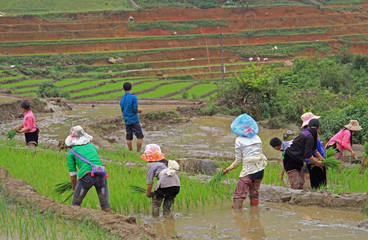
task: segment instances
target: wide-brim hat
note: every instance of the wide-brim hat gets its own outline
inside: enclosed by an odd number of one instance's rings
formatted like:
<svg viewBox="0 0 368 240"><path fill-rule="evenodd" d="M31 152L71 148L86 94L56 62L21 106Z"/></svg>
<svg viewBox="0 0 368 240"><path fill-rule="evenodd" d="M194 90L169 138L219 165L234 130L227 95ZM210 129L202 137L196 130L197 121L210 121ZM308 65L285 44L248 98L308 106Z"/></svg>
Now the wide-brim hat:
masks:
<svg viewBox="0 0 368 240"><path fill-rule="evenodd" d="M243 114L239 116L232 122L231 127L232 132L239 135L250 138L258 134L259 130L258 125L254 119L250 116L247 114Z"/></svg>
<svg viewBox="0 0 368 240"><path fill-rule="evenodd" d="M322 116L317 116L315 115L311 112L306 112L308 113L304 113L301 117L302 122L303 121L301 128L302 126L302 128L309 124L309 121L313 119L318 119Z"/></svg>
<svg viewBox="0 0 368 240"><path fill-rule="evenodd" d="M75 126L70 129L70 135L65 139L65 143L67 146L71 146L84 145L92 141L93 137L86 133L81 126L77 125L79 126Z"/></svg>
<svg viewBox="0 0 368 240"><path fill-rule="evenodd" d="M362 128L359 124L357 120L350 120L349 124L344 126L346 127L344 128L346 128L352 131L358 131L362 130Z"/></svg>
<svg viewBox="0 0 368 240"><path fill-rule="evenodd" d="M152 162L156 162L161 160L165 158L165 155L161 152L161 148L156 144L149 144L147 145L146 145L144 154L140 156L144 161Z"/></svg>

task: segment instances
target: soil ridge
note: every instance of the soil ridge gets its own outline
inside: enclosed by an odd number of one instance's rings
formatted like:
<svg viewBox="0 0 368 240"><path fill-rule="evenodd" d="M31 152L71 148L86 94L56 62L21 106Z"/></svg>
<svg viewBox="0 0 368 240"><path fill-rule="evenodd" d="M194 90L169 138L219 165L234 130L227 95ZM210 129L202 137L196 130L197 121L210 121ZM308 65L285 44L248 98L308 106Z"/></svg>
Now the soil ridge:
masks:
<svg viewBox="0 0 368 240"><path fill-rule="evenodd" d="M35 191L33 187L23 180L13 178L10 176L5 168L0 167L0 178L1 188L6 197L7 198L26 206L44 213L49 212L55 214L56 216L71 220L79 220L87 219L97 226L99 226L105 230L124 239L154 239L157 237L151 227L146 224L142 225L137 225L135 217L129 217L116 213L106 213L100 210L90 209L59 203L46 196L44 196Z"/></svg>

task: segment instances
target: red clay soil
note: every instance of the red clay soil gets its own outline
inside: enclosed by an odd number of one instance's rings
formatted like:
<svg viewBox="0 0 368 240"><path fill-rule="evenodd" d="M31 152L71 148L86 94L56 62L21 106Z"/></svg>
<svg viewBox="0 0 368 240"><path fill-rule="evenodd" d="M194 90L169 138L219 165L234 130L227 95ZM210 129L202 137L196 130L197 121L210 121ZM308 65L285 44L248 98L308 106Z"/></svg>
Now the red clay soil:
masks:
<svg viewBox="0 0 368 240"><path fill-rule="evenodd" d="M21 180L10 177L6 169L0 167L0 187L7 199L33 209L42 213L52 213L67 220L77 220L81 221L87 219L94 224L115 235L123 239L155 239L156 237L154 231L147 225L137 225L135 217L128 217L115 213L106 213L100 210L84 208L63 204L56 202L50 198L37 193L32 186Z"/></svg>
<svg viewBox="0 0 368 240"><path fill-rule="evenodd" d="M47 40L78 38L124 37L129 36L166 35L171 35L171 31L154 29L146 32L132 32L128 31L128 16L133 16L136 22L165 21L180 21L210 19L219 20L226 20L228 27L210 27L195 29L188 32L177 31L177 34L197 34L226 32L235 32L241 30L272 28L282 28L312 26L326 26L340 24L358 24L363 22L367 22L366 12L367 6L362 5L362 10L353 12L345 11L345 12L307 7L262 7L251 9L186 9L176 8L150 9L142 11L118 13L114 12L106 13L99 17L86 14L69 14L66 18L71 22L53 22L42 20L36 17L31 16L27 16L16 18L4 17L0 18L0 41Z"/></svg>

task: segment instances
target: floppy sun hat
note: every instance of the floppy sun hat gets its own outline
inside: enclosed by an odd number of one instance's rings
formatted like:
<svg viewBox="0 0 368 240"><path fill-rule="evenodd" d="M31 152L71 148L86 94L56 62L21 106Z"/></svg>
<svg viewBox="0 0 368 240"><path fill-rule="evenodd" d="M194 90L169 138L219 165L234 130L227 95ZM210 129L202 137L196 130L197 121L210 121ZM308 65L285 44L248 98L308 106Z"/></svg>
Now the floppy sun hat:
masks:
<svg viewBox="0 0 368 240"><path fill-rule="evenodd" d="M344 128L346 128L352 131L358 131L362 130L362 129L357 120L350 120L349 124L344 126L346 127Z"/></svg>
<svg viewBox="0 0 368 240"><path fill-rule="evenodd" d="M149 144L147 145L146 145L144 154L140 156L144 161L152 162L156 162L161 160L165 158L165 156L161 151L160 147L156 144Z"/></svg>
<svg viewBox="0 0 368 240"><path fill-rule="evenodd" d="M321 116L316 116L311 112L306 112L308 113L304 113L301 117L301 119L303 122L301 127L303 128L304 126L308 125L310 120L313 119L319 119L320 117Z"/></svg>
<svg viewBox="0 0 368 240"><path fill-rule="evenodd" d="M79 126L75 126L70 129L70 135L66 138L65 143L68 146L84 145L92 141L93 137L89 135L85 132L84 131L82 127L78 125Z"/></svg>
<svg viewBox="0 0 368 240"><path fill-rule="evenodd" d="M254 119L250 116L247 114L243 114L239 116L232 122L231 127L232 132L239 135L250 138L258 134L259 130L258 125Z"/></svg>

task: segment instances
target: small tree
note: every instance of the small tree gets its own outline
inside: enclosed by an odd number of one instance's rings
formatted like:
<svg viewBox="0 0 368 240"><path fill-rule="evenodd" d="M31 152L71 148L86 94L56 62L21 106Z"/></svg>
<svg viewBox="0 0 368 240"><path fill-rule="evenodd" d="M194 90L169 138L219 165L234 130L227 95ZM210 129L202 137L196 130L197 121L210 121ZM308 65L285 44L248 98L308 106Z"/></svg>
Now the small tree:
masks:
<svg viewBox="0 0 368 240"><path fill-rule="evenodd" d="M69 99L70 97L70 93L64 90L59 88L56 86L51 82L45 82L41 84L37 92L37 95L42 98L49 97L60 97Z"/></svg>

